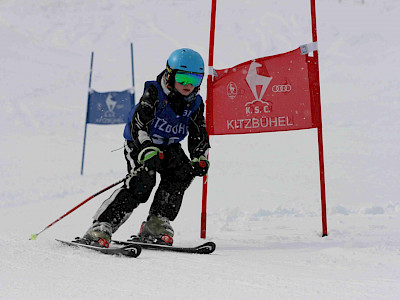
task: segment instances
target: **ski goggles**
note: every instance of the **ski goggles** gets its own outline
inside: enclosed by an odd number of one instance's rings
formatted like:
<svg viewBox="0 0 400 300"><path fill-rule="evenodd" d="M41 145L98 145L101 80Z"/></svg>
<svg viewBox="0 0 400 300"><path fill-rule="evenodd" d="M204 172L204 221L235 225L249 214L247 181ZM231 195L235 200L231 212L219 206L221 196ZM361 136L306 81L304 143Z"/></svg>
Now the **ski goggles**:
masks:
<svg viewBox="0 0 400 300"><path fill-rule="evenodd" d="M199 86L201 83L203 79L203 75L205 74L195 73L191 73L183 71L177 71L177 72L175 75L175 81L183 85L187 85L191 84L195 87Z"/></svg>

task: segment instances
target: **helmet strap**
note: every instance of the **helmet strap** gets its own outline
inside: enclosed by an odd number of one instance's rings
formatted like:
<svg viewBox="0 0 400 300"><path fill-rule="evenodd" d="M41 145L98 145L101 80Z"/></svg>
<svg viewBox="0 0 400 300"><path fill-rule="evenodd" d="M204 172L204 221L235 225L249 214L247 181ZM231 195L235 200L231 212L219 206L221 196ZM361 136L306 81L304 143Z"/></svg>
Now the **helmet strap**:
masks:
<svg viewBox="0 0 400 300"><path fill-rule="evenodd" d="M165 80L166 78L166 85L169 90L172 90L174 88L175 82L175 75L176 71L173 70L168 67L168 64L165 72L166 72Z"/></svg>

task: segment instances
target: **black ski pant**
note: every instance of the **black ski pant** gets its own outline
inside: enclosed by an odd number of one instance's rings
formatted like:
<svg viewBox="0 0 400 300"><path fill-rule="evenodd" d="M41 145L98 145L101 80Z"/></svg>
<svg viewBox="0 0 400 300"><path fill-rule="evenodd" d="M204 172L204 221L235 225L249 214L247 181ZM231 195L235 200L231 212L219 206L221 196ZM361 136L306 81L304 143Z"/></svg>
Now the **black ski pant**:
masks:
<svg viewBox="0 0 400 300"><path fill-rule="evenodd" d="M184 193L195 177L192 170L189 159L181 147L180 143L177 143L160 148L164 152L164 157L157 171L160 175L161 179L150 208L149 215L158 215L167 218L172 221L177 217L183 200ZM114 232L127 220L132 213L141 203L147 202L153 189L156 185L156 171L143 169L134 176L126 180L121 188L117 189L113 193L108 199L104 201L94 217L95 221L106 222L111 224ZM132 169L137 170L140 166L137 159L139 152L131 141L126 141L124 152L128 167L129 174Z"/></svg>

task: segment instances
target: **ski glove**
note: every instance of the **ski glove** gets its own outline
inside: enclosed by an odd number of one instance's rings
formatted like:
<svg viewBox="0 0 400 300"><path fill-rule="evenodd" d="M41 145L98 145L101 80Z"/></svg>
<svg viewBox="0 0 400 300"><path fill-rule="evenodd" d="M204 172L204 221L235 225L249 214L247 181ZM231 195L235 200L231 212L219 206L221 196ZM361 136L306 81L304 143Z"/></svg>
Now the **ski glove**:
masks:
<svg viewBox="0 0 400 300"><path fill-rule="evenodd" d="M164 158L164 153L158 148L154 146L150 146L145 148L139 153L138 158L139 163L146 166L148 168L152 170L156 170L160 168L161 162Z"/></svg>
<svg viewBox="0 0 400 300"><path fill-rule="evenodd" d="M191 165L193 169L193 174L201 177L207 174L210 164L210 163L205 156L204 157L203 155L198 158L195 158L191 160Z"/></svg>

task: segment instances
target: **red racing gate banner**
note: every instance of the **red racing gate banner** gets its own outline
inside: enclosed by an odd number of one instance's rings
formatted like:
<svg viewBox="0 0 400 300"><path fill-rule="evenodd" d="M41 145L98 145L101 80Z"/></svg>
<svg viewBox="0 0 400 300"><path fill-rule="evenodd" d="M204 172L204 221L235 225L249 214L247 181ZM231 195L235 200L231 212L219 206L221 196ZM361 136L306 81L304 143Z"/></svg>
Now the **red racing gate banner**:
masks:
<svg viewBox="0 0 400 300"><path fill-rule="evenodd" d="M206 103L208 133L212 135L238 134L283 131L314 128L317 122L316 107L312 88L314 84L310 73L312 69L311 62L313 57L309 57L306 50L312 47L306 47L315 44L309 44L289 52L277 55L255 59L240 64L234 67L215 71L211 89L211 100Z"/></svg>
<svg viewBox="0 0 400 300"><path fill-rule="evenodd" d="M322 236L327 236L327 221L322 126L317 43L316 10L315 0L310 0L312 36L313 42L286 53L256 59L245 62L231 68L219 70L213 70L216 9L216 0L212 0L210 30L210 40L207 85L206 118L208 135L238 134L283 131L317 128L320 175L322 226ZM206 238L207 202L207 176L203 176L203 187L200 238ZM313 55L309 55L312 51Z"/></svg>

